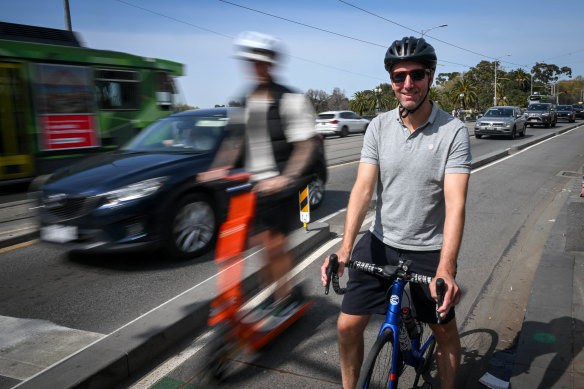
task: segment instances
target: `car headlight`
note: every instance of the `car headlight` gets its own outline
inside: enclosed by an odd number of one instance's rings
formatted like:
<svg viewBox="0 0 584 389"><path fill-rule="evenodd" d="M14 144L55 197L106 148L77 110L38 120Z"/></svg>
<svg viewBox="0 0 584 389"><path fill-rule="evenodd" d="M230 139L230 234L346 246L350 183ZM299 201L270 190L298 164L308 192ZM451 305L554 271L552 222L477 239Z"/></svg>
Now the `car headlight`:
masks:
<svg viewBox="0 0 584 389"><path fill-rule="evenodd" d="M550 115L549 113L542 113L542 116L546 117Z"/></svg>
<svg viewBox="0 0 584 389"><path fill-rule="evenodd" d="M158 177L131 184L115 190L105 193L102 195L106 202L100 208L109 208L119 206L126 202L146 197L156 192L164 183L169 177Z"/></svg>
<svg viewBox="0 0 584 389"><path fill-rule="evenodd" d="M508 128L510 128L512 123L508 122L504 125Z"/></svg>

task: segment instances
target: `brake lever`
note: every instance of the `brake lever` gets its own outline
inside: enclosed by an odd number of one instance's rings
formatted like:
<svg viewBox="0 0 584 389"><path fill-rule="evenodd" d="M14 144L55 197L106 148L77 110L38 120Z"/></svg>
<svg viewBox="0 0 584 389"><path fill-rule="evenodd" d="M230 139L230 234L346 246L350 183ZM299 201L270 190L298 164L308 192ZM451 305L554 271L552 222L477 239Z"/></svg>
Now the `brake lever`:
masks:
<svg viewBox="0 0 584 389"><path fill-rule="evenodd" d="M439 312L438 311L438 307L442 306L444 299L445 287L445 283L443 279L439 277L436 281L437 302L436 311L437 324L441 324L442 320L442 319Z"/></svg>
<svg viewBox="0 0 584 389"><path fill-rule="evenodd" d="M333 275L333 274L337 274L338 270L338 256L335 254L331 254L329 257L329 266L328 264L326 275L327 273L327 280L325 288L325 295L329 295L330 286Z"/></svg>

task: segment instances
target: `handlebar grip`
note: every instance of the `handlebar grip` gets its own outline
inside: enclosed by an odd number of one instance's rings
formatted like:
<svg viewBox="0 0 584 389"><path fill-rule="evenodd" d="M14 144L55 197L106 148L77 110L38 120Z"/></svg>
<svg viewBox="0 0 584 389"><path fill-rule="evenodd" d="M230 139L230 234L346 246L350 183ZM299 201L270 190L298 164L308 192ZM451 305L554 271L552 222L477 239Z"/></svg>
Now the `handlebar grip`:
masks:
<svg viewBox="0 0 584 389"><path fill-rule="evenodd" d="M436 281L437 303L437 308L441 306L442 306L444 298L445 290L445 283L443 279L439 277ZM437 323L441 325L442 317L441 319L440 314L437 309L436 311Z"/></svg>
<svg viewBox="0 0 584 389"><path fill-rule="evenodd" d="M338 256L335 254L331 254L329 258L329 264L327 268L327 280L325 288L325 295L329 294L331 279L332 281L333 274L336 275L338 271Z"/></svg>

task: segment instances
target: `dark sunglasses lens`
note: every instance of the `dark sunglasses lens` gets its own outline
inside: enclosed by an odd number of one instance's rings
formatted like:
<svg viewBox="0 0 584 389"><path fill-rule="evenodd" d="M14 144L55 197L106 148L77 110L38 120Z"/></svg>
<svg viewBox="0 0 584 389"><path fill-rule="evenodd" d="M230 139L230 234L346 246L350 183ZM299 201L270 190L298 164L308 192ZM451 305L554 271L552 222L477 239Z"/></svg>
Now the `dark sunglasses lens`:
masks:
<svg viewBox="0 0 584 389"><path fill-rule="evenodd" d="M407 76L407 72L396 72L391 75L391 78L394 83L403 83L405 80Z"/></svg>
<svg viewBox="0 0 584 389"><path fill-rule="evenodd" d="M422 69L417 69L410 72L410 77L411 77L413 81L420 81L424 79L426 74L426 71Z"/></svg>

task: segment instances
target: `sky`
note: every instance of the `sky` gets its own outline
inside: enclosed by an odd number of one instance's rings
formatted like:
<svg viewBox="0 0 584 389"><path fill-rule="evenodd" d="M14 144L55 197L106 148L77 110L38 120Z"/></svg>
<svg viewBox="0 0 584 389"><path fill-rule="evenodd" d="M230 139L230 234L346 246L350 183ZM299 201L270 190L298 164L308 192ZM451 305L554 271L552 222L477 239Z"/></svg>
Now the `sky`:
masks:
<svg viewBox="0 0 584 389"><path fill-rule="evenodd" d="M584 0L566 0L558 4L542 0L475 0L468 1L446 0L419 0L414 2L385 0L135 0L69 0L72 28L86 47L124 52L141 56L167 59L185 64L186 74L177 80L182 101L188 105L204 108L227 103L242 96L249 82L245 64L234 58L233 40L243 31L256 31L272 35L280 39L286 55L277 72L279 81L302 92L312 89L320 89L330 94L334 88L340 88L349 99L358 91L374 88L389 79L383 65L384 54L394 40L407 36L420 36L423 30L428 42L435 47L438 58L437 73L464 72L483 60L492 61L500 57L500 67L507 71L522 68L528 72L537 61L571 67L573 78L584 73L584 33L582 27ZM5 0L0 2L0 21L54 28L66 29L63 0Z"/></svg>

